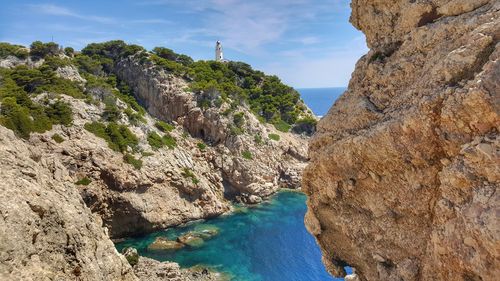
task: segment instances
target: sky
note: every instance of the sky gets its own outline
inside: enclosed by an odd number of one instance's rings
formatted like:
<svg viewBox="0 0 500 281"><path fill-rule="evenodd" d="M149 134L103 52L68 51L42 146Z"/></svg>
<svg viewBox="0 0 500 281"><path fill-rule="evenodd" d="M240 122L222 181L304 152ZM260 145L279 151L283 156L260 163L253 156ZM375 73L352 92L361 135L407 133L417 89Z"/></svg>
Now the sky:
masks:
<svg viewBox="0 0 500 281"><path fill-rule="evenodd" d="M221 39L225 58L236 61L243 61L264 72L277 75L286 83L296 88L339 87L346 86L357 61L367 50L364 35L353 27L348 21L350 13L349 0L141 0L107 1L103 0L69 1L0 0L0 42L28 45L35 40L46 42L53 40L61 45L79 50L89 43L120 39L129 43L141 45L150 50L156 46L163 46L197 59L209 60L214 59L215 42Z"/></svg>

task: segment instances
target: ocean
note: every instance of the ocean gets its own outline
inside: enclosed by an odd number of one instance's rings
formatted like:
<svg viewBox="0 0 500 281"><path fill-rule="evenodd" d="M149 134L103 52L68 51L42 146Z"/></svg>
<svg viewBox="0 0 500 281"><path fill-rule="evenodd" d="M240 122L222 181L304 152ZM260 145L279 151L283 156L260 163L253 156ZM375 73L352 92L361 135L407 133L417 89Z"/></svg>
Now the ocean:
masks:
<svg viewBox="0 0 500 281"><path fill-rule="evenodd" d="M268 201L258 205L249 207L237 205L234 213L211 219L128 239L115 245L119 251L125 247L136 247L140 255L163 261L175 261L183 267L189 267L201 265L224 273L235 281L340 281L344 278L334 278L327 273L321 261L321 252L312 235L307 232L304 223L304 218L307 208L305 203L306 197L303 193L292 191L281 191L275 195ZM179 250L171 251L148 250L148 245L160 236L173 240L182 235L191 231L197 232L203 229L218 229L218 235L206 240L195 248L187 246ZM344 92L346 88L319 88L315 89L298 89L305 103L319 116L325 115L336 99ZM347 268L349 274L351 269Z"/></svg>
<svg viewBox="0 0 500 281"><path fill-rule="evenodd" d="M320 117L325 115L338 97L347 89L344 87L332 87L330 88L309 88L297 89L305 103L308 105L315 114Z"/></svg>
<svg viewBox="0 0 500 281"><path fill-rule="evenodd" d="M306 210L306 197L303 193L292 191L282 191L273 196L270 201L251 207L238 206L234 213L205 221L189 224L183 227L173 228L143 236L131 238L116 245L118 250L131 246L138 249L139 254L162 261L176 261L183 267L202 265L227 274L235 281L335 281L344 279L331 277L326 271L321 261L321 253L312 235L307 232L303 220ZM174 240L181 235L190 231L216 228L219 233L215 237L206 240L201 246L192 248L187 246L179 250L171 251L148 250L148 246L156 237L161 236Z"/></svg>

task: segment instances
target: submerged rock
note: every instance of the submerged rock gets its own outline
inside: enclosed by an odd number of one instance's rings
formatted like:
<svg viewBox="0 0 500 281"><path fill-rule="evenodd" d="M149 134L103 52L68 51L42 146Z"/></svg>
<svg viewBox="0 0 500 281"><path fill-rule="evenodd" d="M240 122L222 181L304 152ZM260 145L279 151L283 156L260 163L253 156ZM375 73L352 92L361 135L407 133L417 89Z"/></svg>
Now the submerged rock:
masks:
<svg viewBox="0 0 500 281"><path fill-rule="evenodd" d="M213 238L213 237L218 235L219 233L219 228L215 226L211 225L199 225L201 226L197 226L194 231L201 237L204 239L208 239Z"/></svg>
<svg viewBox="0 0 500 281"><path fill-rule="evenodd" d="M164 237L157 237L148 247L149 250L169 250L171 251L180 249L184 247L184 244L176 241L170 240Z"/></svg>
<svg viewBox="0 0 500 281"><path fill-rule="evenodd" d="M200 247L202 244L203 246L204 241L200 234L199 233L189 232L182 235L177 238L177 241L183 244L193 247Z"/></svg>

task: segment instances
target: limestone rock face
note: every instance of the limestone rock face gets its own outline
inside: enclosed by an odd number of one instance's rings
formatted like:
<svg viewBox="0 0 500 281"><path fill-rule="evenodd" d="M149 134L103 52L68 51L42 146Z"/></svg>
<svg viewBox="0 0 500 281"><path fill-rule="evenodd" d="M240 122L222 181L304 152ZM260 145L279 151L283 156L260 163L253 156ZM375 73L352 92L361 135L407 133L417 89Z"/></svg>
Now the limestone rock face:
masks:
<svg viewBox="0 0 500 281"><path fill-rule="evenodd" d="M0 279L7 280L137 280L130 266L123 256L119 255L102 225L100 217L91 213L82 200L75 185L57 180L57 173L65 174L66 170L57 158L42 158L40 150L29 146L14 136L13 132L0 126L0 201L2 205L0 219Z"/></svg>
<svg viewBox="0 0 500 281"><path fill-rule="evenodd" d="M342 267L348 264L354 266L359 280L496 280L500 274L500 258L498 252L500 237L498 214L500 210L500 197L497 190L500 184L499 140L500 82L500 2L484 0L423 1L353 0L351 22L365 33L371 51L358 61L348 89L318 124L318 131L310 143L311 162L304 172L303 186L308 196L308 212L305 220L310 232L314 234L322 249L324 262L333 275L346 275Z"/></svg>
<svg viewBox="0 0 500 281"><path fill-rule="evenodd" d="M139 146L153 155L145 157L135 156L142 159L143 165L139 171L123 160L123 154L110 149L105 141L84 129L84 124L100 119L103 109L71 97L63 96L62 98L71 105L75 113L72 127L54 126L54 130L41 134L33 134L29 142L31 146L40 149L42 158L59 159L55 179L63 182L74 183L83 178L90 178L90 184L77 186L84 201L91 210L100 215L112 238L118 238L165 228L198 219L217 216L230 210L230 202L224 198L224 190L221 176L207 161L196 146L196 140L190 137L182 138L182 130L174 130L170 134L177 139L177 147L173 149L163 148L155 151L147 144L146 135L152 131L159 132L154 125L155 121L148 115L144 116L147 122L137 126L130 125L130 129L141 139ZM191 178L183 176L183 169L190 169L198 181L195 185ZM50 138L56 133L63 137L64 141L59 144Z"/></svg>
<svg viewBox="0 0 500 281"><path fill-rule="evenodd" d="M179 124L193 136L202 139L211 146L205 158L218 170L222 171L221 176L226 186L226 194L238 195L244 193L261 197L266 197L277 191L280 187L299 188L303 169L307 161L307 145L308 137L295 134L278 132L274 127L268 124L261 124L251 111L244 107L239 107L238 111L243 113L245 121L244 129L245 133L237 135L231 134L230 127L232 120L223 114L226 108L211 107L207 109L203 109L197 106L196 96L188 90L188 85L184 80L159 70L152 65L147 65L134 57L130 57L119 62L115 69L117 76L127 82L134 90L135 95L147 109L152 116ZM280 141L276 142L268 139L269 133L280 134ZM251 159L242 158L241 154L245 151L252 151ZM263 143L256 143L255 139L257 135L261 136Z"/></svg>
<svg viewBox="0 0 500 281"><path fill-rule="evenodd" d="M181 269L177 263L169 262L161 262L145 257L140 257L138 264L134 267L134 271L139 280L148 281L160 281L164 280L177 281L222 281L227 280L219 273L212 272L207 269L199 268Z"/></svg>

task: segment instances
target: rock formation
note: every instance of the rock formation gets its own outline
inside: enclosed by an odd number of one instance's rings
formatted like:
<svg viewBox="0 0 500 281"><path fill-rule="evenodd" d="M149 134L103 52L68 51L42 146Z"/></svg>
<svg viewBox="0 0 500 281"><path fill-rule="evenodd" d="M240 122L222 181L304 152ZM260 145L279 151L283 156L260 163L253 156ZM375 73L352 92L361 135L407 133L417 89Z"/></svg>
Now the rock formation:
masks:
<svg viewBox="0 0 500 281"><path fill-rule="evenodd" d="M423 1L353 0L352 5L352 24L365 33L370 51L358 61L347 90L318 124L318 131L310 143L311 162L304 172L303 186L309 197L306 224L322 248L324 262L331 273L338 276L345 275L343 267L347 265L354 267L360 280L498 280L500 271L498 214L500 210L500 198L497 190L500 185L499 144L500 76L500 2L491 0L443 0Z"/></svg>
<svg viewBox="0 0 500 281"><path fill-rule="evenodd" d="M58 174L67 172L58 157L43 157L40 149L26 144L13 135L12 131L0 126L0 163L1 167L0 196L1 207L0 228L0 280L74 280L78 278L82 280L137 280L126 260L119 255L104 229L100 217L91 213L82 200L75 186L58 179Z"/></svg>
<svg viewBox="0 0 500 281"><path fill-rule="evenodd" d="M245 104L230 105L246 119L237 135L229 131L234 117L221 114L229 106L223 103L220 108L200 108L195 94L187 90L188 83L184 78L156 67L151 61L144 63L136 56L131 55L113 65L113 74L83 72L66 55L58 54L51 58L53 64L60 63L48 81L65 81L66 89L81 88L80 97L48 90L27 93L21 88L14 90L17 82L6 78L9 73L6 69L23 65L24 74L36 73L42 64L49 71L42 58L35 60L29 57L22 59L11 56L0 60L0 103L9 99L15 104L28 101L38 105L48 106L60 101L71 109L71 122L66 126L55 123L41 132L29 131L23 138L5 127L14 122L19 126L41 120L29 115L23 120L8 119L13 110L0 111L0 264L0 279L4 280L160 280L164 279L182 281L221 280L222 276L204 269L180 269L177 263L163 263L140 257L132 268L125 258L116 251L110 238L120 238L174 226L193 220L215 217L231 210L231 199L256 204L282 187L299 188L301 181L301 172L307 160L306 151L308 136L280 132L271 125L261 123ZM134 147L113 150L109 143L123 137L115 132L112 138L106 139L110 123L125 127L136 140ZM114 74L133 89L136 101L147 109L142 115L128 103L118 90L106 82L106 78L114 79ZM176 141L171 147L154 147L148 138L152 133ZM85 126L95 122L104 126L100 136ZM114 122L104 118L112 104ZM30 111L28 107L15 112L18 116ZM195 246L196 242L192 239L182 242ZM168 122L163 125L166 129L158 125L160 120ZM274 139L268 138L269 133L276 135Z"/></svg>

